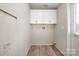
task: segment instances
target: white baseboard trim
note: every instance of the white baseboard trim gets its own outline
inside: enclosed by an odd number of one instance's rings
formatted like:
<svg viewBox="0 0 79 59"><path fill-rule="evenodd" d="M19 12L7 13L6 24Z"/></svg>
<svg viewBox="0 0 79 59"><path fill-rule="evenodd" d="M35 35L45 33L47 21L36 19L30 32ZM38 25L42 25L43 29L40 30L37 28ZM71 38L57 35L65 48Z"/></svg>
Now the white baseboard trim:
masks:
<svg viewBox="0 0 79 59"><path fill-rule="evenodd" d="M31 47L31 44L30 47L29 46L26 52L26 56L25 54L26 57Z"/></svg>
<svg viewBox="0 0 79 59"><path fill-rule="evenodd" d="M54 45L52 44L31 44L34 45Z"/></svg>

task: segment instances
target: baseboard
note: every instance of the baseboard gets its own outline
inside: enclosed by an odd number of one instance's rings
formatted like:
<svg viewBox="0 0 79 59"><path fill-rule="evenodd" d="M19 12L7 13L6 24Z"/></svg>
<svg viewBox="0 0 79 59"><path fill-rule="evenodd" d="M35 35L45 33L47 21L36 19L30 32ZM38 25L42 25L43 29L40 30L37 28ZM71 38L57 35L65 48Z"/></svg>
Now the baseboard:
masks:
<svg viewBox="0 0 79 59"><path fill-rule="evenodd" d="M54 45L52 44L31 44L34 45Z"/></svg>
<svg viewBox="0 0 79 59"><path fill-rule="evenodd" d="M30 46L27 51L25 56L27 56L29 51L31 47L32 46Z"/></svg>

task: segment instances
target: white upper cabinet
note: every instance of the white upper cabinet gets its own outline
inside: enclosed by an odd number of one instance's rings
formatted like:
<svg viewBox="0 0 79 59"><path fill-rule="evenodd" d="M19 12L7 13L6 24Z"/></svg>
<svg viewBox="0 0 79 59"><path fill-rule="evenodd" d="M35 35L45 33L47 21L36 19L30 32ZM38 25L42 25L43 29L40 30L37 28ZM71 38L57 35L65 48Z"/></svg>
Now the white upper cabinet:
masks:
<svg viewBox="0 0 79 59"><path fill-rule="evenodd" d="M56 18L56 10L31 10L31 22L30 20L31 24L56 24L57 23Z"/></svg>

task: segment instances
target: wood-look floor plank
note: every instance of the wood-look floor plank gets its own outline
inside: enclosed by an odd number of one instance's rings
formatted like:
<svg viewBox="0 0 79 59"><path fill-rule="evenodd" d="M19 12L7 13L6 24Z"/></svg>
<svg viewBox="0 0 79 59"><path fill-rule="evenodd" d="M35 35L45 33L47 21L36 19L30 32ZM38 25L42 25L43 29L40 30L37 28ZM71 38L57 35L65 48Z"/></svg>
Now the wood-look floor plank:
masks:
<svg viewBox="0 0 79 59"><path fill-rule="evenodd" d="M38 45L33 45L29 51L28 56L56 56L56 55L52 48L51 47L51 46L44 45L40 45L36 46Z"/></svg>
<svg viewBox="0 0 79 59"><path fill-rule="evenodd" d="M47 46L43 45L44 46L40 46L40 56L47 56L48 55L47 52L48 51Z"/></svg>
<svg viewBox="0 0 79 59"><path fill-rule="evenodd" d="M28 53L28 56L39 56L39 46L32 46Z"/></svg>
<svg viewBox="0 0 79 59"><path fill-rule="evenodd" d="M51 47L54 51L57 56L65 56L55 47L57 46L51 45Z"/></svg>
<svg viewBox="0 0 79 59"><path fill-rule="evenodd" d="M55 52L53 50L49 45L48 47L48 56L56 56Z"/></svg>

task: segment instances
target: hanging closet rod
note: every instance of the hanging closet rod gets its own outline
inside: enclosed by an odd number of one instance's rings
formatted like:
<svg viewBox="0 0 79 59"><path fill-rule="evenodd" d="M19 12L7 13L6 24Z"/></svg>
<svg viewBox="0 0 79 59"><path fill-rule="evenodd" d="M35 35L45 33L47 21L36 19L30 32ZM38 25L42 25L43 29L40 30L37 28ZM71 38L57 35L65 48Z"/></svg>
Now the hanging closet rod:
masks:
<svg viewBox="0 0 79 59"><path fill-rule="evenodd" d="M14 18L17 19L17 17L1 9L0 10L1 11L5 13Z"/></svg>

